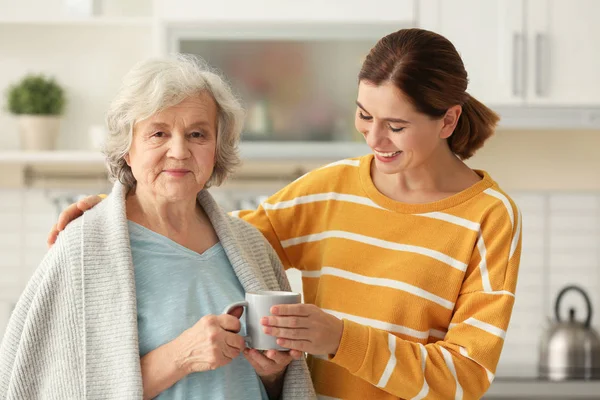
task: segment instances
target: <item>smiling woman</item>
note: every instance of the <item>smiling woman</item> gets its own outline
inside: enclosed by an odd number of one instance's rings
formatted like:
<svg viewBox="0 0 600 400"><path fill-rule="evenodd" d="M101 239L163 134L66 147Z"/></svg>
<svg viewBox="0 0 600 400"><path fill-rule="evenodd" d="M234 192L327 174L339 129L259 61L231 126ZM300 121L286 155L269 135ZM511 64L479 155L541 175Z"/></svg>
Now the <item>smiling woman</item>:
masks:
<svg viewBox="0 0 600 400"><path fill-rule="evenodd" d="M228 85L202 62L190 57L180 57L142 62L129 72L107 115L109 134L105 151L110 176L116 182L107 200L64 231L33 276L14 311L0 348L0 398L81 398L238 399L313 399L315 395L303 354L298 351L247 351L241 331L240 313L220 314L226 305L243 300L246 291L291 290L283 268L273 249L255 227L228 215L218 207L206 188L221 183L239 162L237 150L244 112Z"/></svg>
<svg viewBox="0 0 600 400"><path fill-rule="evenodd" d="M493 381L514 303L521 248L521 215L515 203L485 171L473 171L462 161L473 155L493 133L498 116L467 93L467 74L458 52L445 37L420 29L405 29L384 36L369 53L360 72L355 124L374 153L362 157L337 161L304 175L263 202L256 210L237 212L238 216L258 228L276 250L285 267L302 271L305 304L273 306L272 315L262 319L265 333L277 337L278 345L310 353L309 363L317 393L331 399L481 399ZM61 221L80 215L75 204L61 214Z"/></svg>

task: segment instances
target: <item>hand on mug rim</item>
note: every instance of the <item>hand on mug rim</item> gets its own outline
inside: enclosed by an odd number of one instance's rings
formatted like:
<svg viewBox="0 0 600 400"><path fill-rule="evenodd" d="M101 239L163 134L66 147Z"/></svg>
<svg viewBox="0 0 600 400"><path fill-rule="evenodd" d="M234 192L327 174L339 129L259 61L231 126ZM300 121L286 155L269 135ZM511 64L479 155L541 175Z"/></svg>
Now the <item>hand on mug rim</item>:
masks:
<svg viewBox="0 0 600 400"><path fill-rule="evenodd" d="M273 316L263 317L261 323L266 334L277 337L277 344L287 348L315 355L335 355L340 343L343 331L343 321L323 311L317 306L310 304L283 304L274 306L270 310Z"/></svg>

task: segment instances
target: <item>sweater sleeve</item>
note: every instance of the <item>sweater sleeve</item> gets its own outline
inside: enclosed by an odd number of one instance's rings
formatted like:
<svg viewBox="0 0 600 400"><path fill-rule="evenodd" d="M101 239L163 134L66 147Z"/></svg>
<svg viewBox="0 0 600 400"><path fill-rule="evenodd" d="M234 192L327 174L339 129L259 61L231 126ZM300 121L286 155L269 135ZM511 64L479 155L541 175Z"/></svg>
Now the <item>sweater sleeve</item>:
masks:
<svg viewBox="0 0 600 400"><path fill-rule="evenodd" d="M298 268L294 263L285 250L282 244L282 238L289 234L290 224L284 221L294 221L299 224L298 215L295 214L292 208L288 208L284 211L293 213L282 217L278 214L272 220L274 213L279 212L274 208L279 204L290 203L284 199L295 196L291 194L298 190L293 184L290 184L264 201L256 210L244 210L232 212L232 215L242 219L252 225L262 233L276 253L283 266L285 269Z"/></svg>
<svg viewBox="0 0 600 400"><path fill-rule="evenodd" d="M331 361L387 392L404 399L421 399L428 395L436 398L459 399L480 399L490 386L499 359L514 303L521 244L520 215L514 206L516 217L514 222L508 216L506 211L493 213L481 225L479 239L470 259L462 286L456 302L449 328L443 340L426 345L403 339L385 331L345 320L343 334L338 351Z"/></svg>
<svg viewBox="0 0 600 400"><path fill-rule="evenodd" d="M50 397L55 398L82 398L81 385L82 380L81 371L82 362L80 337L81 333L78 328L78 314L72 296L73 282L70 278L70 266L63 240L59 239L43 260L32 276L14 309L0 347L0 399L17 399Z"/></svg>

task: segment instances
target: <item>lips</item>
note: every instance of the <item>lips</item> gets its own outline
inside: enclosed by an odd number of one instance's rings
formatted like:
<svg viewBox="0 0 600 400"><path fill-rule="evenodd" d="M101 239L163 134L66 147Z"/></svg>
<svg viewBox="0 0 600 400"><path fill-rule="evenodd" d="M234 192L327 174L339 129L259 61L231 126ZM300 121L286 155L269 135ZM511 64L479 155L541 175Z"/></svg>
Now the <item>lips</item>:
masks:
<svg viewBox="0 0 600 400"><path fill-rule="evenodd" d="M376 149L373 149L374 153L378 156L387 158L391 158L401 153L401 151L384 151Z"/></svg>
<svg viewBox="0 0 600 400"><path fill-rule="evenodd" d="M190 170L186 169L166 169L162 171L169 176L177 178L186 176L187 174L191 172Z"/></svg>
<svg viewBox="0 0 600 400"><path fill-rule="evenodd" d="M389 163L395 161L402 153L402 151L389 152L389 153L377 151L378 150L374 150L374 154L377 160L378 160L383 163Z"/></svg>

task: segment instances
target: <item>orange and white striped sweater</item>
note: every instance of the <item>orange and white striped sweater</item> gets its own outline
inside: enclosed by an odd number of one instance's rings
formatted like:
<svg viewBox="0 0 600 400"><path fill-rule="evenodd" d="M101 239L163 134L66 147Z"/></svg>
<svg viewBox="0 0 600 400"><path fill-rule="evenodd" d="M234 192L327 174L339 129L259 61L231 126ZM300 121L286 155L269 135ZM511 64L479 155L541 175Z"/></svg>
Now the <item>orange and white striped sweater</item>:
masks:
<svg viewBox="0 0 600 400"><path fill-rule="evenodd" d="M344 328L340 346L334 357L309 357L309 365L317 392L325 398L364 399L480 399L490 385L500 355L514 302L521 245L521 217L516 205L484 171L477 171L484 178L465 191L440 201L426 204L399 203L386 197L377 190L370 177L371 154L360 158L339 161L309 173L286 187L268 199L255 211L242 211L238 215L260 229L275 249L286 267L301 270L305 300L342 319Z"/></svg>

